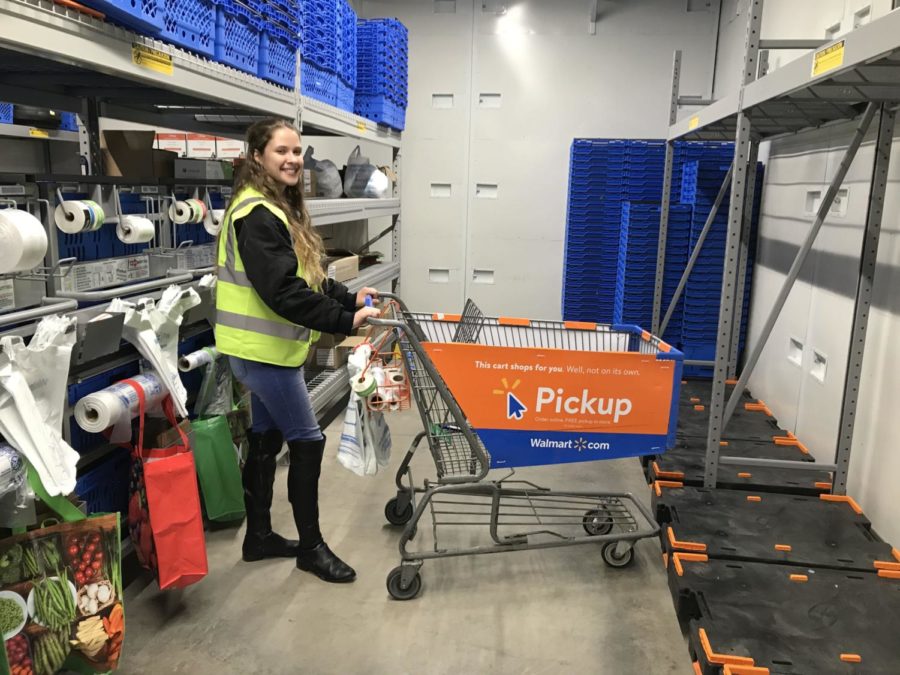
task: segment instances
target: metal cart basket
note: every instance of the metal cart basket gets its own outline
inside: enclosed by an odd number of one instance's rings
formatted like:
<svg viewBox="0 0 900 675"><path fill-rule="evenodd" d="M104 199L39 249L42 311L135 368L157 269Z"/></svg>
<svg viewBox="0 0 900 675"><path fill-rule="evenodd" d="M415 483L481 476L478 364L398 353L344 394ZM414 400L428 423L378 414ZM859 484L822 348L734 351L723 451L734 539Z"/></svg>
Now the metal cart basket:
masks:
<svg viewBox="0 0 900 675"><path fill-rule="evenodd" d="M663 452L674 443L682 354L638 327L519 319L488 318L469 300L462 315L411 313L396 295L381 294L388 302L382 318L370 319L372 340L391 332L401 354L424 429L414 439L395 476L398 492L384 507L389 523L405 526L399 544L402 563L388 574L387 587L393 599L413 599L421 589L420 567L426 559L593 543L601 546L602 560L611 567L624 567L631 563L635 541L658 534L658 526L646 508L628 493L555 491L507 476L497 480L487 480L489 469L603 459ZM488 527L490 543L450 548L440 546L446 527ZM419 489L414 485L409 463L425 437L438 475ZM427 509L431 513L434 550L412 552L406 549Z"/></svg>

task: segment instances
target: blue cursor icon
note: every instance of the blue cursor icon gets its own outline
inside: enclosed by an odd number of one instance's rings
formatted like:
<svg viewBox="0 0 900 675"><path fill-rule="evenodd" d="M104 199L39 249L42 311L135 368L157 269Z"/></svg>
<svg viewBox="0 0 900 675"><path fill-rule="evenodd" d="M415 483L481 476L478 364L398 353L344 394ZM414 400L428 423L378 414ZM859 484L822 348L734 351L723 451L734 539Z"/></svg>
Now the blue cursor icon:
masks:
<svg viewBox="0 0 900 675"><path fill-rule="evenodd" d="M508 391L507 396L507 418L512 419L521 420L527 409L523 403L512 393Z"/></svg>

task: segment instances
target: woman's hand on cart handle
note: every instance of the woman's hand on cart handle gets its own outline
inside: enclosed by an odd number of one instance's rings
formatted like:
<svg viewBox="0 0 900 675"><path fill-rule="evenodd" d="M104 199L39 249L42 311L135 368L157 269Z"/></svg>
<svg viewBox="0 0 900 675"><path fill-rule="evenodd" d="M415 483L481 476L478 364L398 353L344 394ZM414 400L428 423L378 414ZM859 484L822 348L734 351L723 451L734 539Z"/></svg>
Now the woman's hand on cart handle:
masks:
<svg viewBox="0 0 900 675"><path fill-rule="evenodd" d="M356 293L356 307L359 308L366 306L370 306L378 304L379 291L377 289L369 287L364 287ZM368 297L369 302L366 301Z"/></svg>
<svg viewBox="0 0 900 675"><path fill-rule="evenodd" d="M357 328L363 325L370 318L378 318L381 314L380 310L374 307L362 307L355 312L353 323L353 328Z"/></svg>

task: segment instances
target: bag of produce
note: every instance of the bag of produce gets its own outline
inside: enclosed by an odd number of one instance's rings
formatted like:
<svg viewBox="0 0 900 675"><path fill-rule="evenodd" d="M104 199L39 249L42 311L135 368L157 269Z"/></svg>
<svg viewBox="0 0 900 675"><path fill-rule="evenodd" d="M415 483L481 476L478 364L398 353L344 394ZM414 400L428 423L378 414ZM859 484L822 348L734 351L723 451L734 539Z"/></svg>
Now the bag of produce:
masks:
<svg viewBox="0 0 900 675"><path fill-rule="evenodd" d="M119 514L105 514L86 518L65 499L58 497L50 500L50 506L62 512L62 517L81 519L43 527L0 541L0 626L5 644L5 655L11 675L51 675L61 670L103 673L117 669L124 636L124 620L121 570L121 542ZM69 506L57 509L53 499L64 502Z"/></svg>

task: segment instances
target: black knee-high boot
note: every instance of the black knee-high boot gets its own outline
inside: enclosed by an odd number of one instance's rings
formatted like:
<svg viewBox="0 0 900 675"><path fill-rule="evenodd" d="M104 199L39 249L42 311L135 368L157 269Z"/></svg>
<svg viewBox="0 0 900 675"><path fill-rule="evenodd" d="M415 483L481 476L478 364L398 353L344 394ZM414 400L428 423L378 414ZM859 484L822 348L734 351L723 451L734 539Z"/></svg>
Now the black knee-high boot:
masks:
<svg viewBox="0 0 900 675"><path fill-rule="evenodd" d="M242 549L243 561L257 561L265 558L280 557L295 557L299 550L299 543L295 540L288 540L272 531L270 512L273 498L273 488L276 469L276 459L283 443L282 434L277 430L260 433L250 432L248 436L249 451L242 476L245 504L247 515L247 527Z"/></svg>
<svg viewBox="0 0 900 675"><path fill-rule="evenodd" d="M300 547L297 557L297 568L311 572L327 582L352 582L356 577L355 571L334 554L324 541L319 528L318 493L318 486L325 443L324 439L317 441L289 441L290 465L288 476L288 494L292 507L300 539Z"/></svg>

